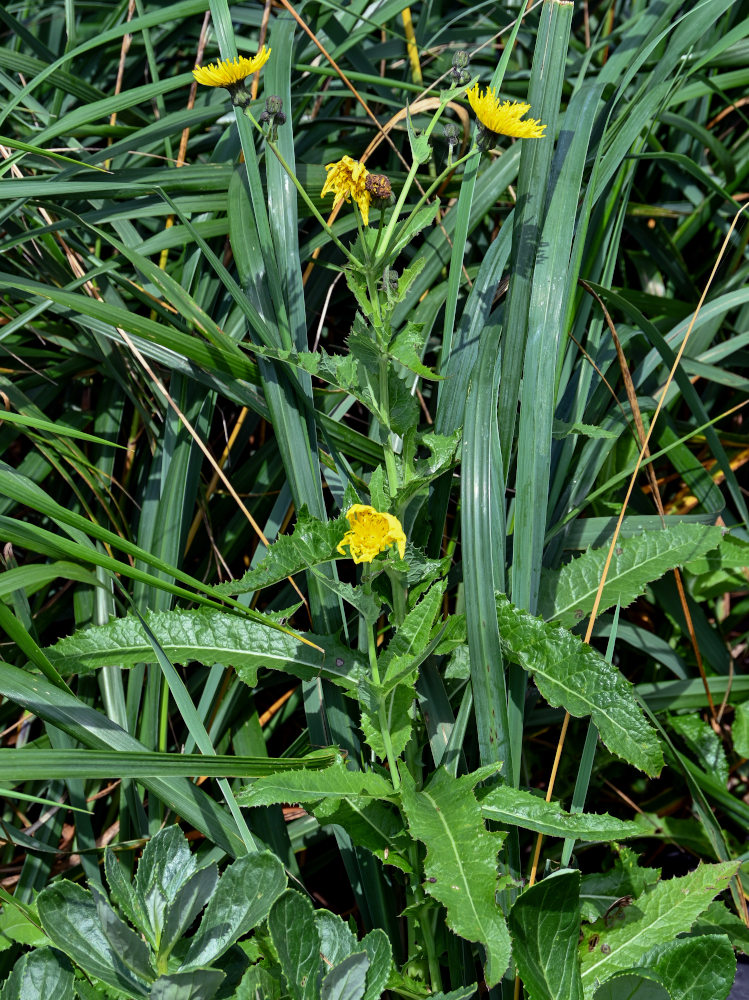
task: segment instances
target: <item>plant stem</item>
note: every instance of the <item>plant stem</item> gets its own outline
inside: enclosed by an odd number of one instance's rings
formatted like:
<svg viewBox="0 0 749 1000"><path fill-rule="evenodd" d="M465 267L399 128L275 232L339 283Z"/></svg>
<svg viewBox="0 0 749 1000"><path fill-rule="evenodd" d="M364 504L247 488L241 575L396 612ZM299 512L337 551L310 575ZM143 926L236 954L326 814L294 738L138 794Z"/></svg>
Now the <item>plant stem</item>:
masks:
<svg viewBox="0 0 749 1000"><path fill-rule="evenodd" d="M378 709L378 719L393 787L397 790L400 786L400 778L391 739L383 697L378 693L377 697ZM373 682L378 688L380 684L380 676L377 660L374 625L368 623L368 647L370 668Z"/></svg>

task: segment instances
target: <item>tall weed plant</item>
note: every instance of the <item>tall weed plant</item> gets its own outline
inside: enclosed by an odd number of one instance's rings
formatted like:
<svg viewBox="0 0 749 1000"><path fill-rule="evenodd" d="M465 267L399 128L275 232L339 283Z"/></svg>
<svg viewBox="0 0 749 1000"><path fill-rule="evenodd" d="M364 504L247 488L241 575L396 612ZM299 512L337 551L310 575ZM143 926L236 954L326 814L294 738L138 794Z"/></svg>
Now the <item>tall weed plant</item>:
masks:
<svg viewBox="0 0 749 1000"><path fill-rule="evenodd" d="M744 424L749 303L746 233L748 10L731 0L506 0L502 3L271 2L29 3L0 10L2 197L0 485L2 694L1 1000L146 997L161 1000L355 1000L493 997L539 1000L726 1000L748 940L747 881L749 678L746 674L748 513L739 473L749 454Z"/></svg>

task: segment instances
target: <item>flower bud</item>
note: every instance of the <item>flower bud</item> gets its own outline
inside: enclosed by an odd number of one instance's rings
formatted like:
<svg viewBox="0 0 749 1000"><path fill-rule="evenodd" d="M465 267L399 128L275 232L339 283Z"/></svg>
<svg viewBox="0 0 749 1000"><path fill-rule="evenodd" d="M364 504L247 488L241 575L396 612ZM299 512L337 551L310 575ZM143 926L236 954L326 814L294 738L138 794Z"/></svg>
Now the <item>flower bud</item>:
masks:
<svg viewBox="0 0 749 1000"><path fill-rule="evenodd" d="M266 100L265 105L265 109L269 116L277 115L282 110L283 104L282 100L279 96L271 95Z"/></svg>
<svg viewBox="0 0 749 1000"><path fill-rule="evenodd" d="M365 183L366 189L374 200L382 201L383 202L390 199L392 192L391 182L386 175L370 173L367 177Z"/></svg>
<svg viewBox="0 0 749 1000"><path fill-rule="evenodd" d="M453 54L451 74L456 86L462 86L470 80L470 74L467 69L469 62L469 57L466 52L459 50Z"/></svg>

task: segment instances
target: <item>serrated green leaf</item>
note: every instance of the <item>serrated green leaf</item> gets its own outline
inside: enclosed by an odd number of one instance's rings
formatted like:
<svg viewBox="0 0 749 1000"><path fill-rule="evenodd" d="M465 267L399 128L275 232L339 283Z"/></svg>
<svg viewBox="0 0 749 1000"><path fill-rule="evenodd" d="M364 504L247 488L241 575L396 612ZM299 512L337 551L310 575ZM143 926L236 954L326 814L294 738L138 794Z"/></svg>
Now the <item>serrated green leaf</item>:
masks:
<svg viewBox="0 0 749 1000"><path fill-rule="evenodd" d="M182 962L181 969L199 968L213 962L241 937L267 917L271 907L286 888L286 876L283 866L276 856L267 852L242 855L225 869L206 909L198 929Z"/></svg>
<svg viewBox="0 0 749 1000"><path fill-rule="evenodd" d="M366 978L369 965L369 958L366 952L362 951L351 954L325 975L321 983L320 994L321 1000L362 1000L366 986Z"/></svg>
<svg viewBox="0 0 749 1000"><path fill-rule="evenodd" d="M725 935L707 935L694 938L690 937L658 945L642 959L642 965L656 970L666 986L672 1000L726 1000L733 984L736 972L736 959L730 942Z"/></svg>
<svg viewBox="0 0 749 1000"><path fill-rule="evenodd" d="M430 640L433 625L440 611L442 598L446 585L446 580L441 580L432 585L414 608L410 610L395 632L386 649L379 657L378 662L383 685L387 691L388 678L395 678L398 671L395 661L402 665L410 658L414 658L424 650Z"/></svg>
<svg viewBox="0 0 749 1000"><path fill-rule="evenodd" d="M160 976L152 985L149 1000L213 1000L225 976L223 971L216 969L196 969L189 971L181 971Z"/></svg>
<svg viewBox="0 0 749 1000"><path fill-rule="evenodd" d="M731 570L746 571L749 566L749 542L726 531L721 537L717 548L699 557L689 561L684 567L686 571L696 576L701 576L720 570Z"/></svg>
<svg viewBox="0 0 749 1000"><path fill-rule="evenodd" d="M529 1000L582 1000L583 992L577 950L580 929L579 872L570 870L555 873L523 892L516 900L510 911L508 922L515 961Z"/></svg>
<svg viewBox="0 0 749 1000"><path fill-rule="evenodd" d="M54 1000L74 1000L74 973L69 961L62 953L46 948L42 948L22 955L15 964L0 993L1 1000L37 1000L54 997Z"/></svg>
<svg viewBox="0 0 749 1000"><path fill-rule="evenodd" d="M414 240L415 236L433 223L439 208L439 199L433 199L431 203L427 204L416 210L413 215L404 225L388 248L390 260L394 260L404 247Z"/></svg>
<svg viewBox="0 0 749 1000"><path fill-rule="evenodd" d="M342 799L332 798L323 800L312 807L312 812L321 825L336 824L342 827L354 843L372 852L384 864L393 865L408 875L414 872L407 856L411 842L405 833L402 819L398 811L381 802L355 795Z"/></svg>
<svg viewBox="0 0 749 1000"><path fill-rule="evenodd" d="M617 669L595 650L563 627L549 624L514 607L504 595L497 594L497 612L503 653L532 674L543 697L554 707L562 706L574 717L590 716L597 727L602 740L612 752L652 776L659 774L663 764L663 757L658 737L643 715L634 695L634 688Z"/></svg>
<svg viewBox="0 0 749 1000"><path fill-rule="evenodd" d="M714 901L698 919L691 929L691 936L703 934L714 935L718 934L727 936L734 948L742 951L745 955L749 955L749 929L737 915L730 911L722 901Z"/></svg>
<svg viewBox="0 0 749 1000"><path fill-rule="evenodd" d="M369 487L371 504L377 511L388 511L390 508L390 497L384 469L381 464L375 467L370 478Z"/></svg>
<svg viewBox="0 0 749 1000"><path fill-rule="evenodd" d="M612 906L624 897L639 897L648 887L657 884L661 874L660 869L640 868L637 856L633 851L625 846L617 845L616 849L618 854L612 870L582 876L580 895L583 918L589 922L593 922L604 915Z"/></svg>
<svg viewBox="0 0 749 1000"><path fill-rule="evenodd" d="M653 830L649 825L615 818L607 814L579 813L568 813L555 802L546 802L543 797L505 785L492 787L477 794L484 818L509 825L517 826L550 836L569 837L585 841L611 841L646 835Z"/></svg>
<svg viewBox="0 0 749 1000"><path fill-rule="evenodd" d="M237 801L244 807L285 803L309 803L331 798L347 798L355 796L362 800L387 800L395 795L392 785L379 775L370 771L350 770L341 762L321 772L301 770L292 774L281 773L260 778L237 792Z"/></svg>
<svg viewBox="0 0 749 1000"><path fill-rule="evenodd" d="M131 924L145 932L149 927L148 919L139 899L128 876L123 869L114 851L109 847L105 850L104 861L105 871L111 898Z"/></svg>
<svg viewBox="0 0 749 1000"><path fill-rule="evenodd" d="M686 563L719 545L722 529L713 526L691 523L681 523L656 531L649 531L619 540L609 567L598 613L602 613L617 604L626 607L642 594L647 584L659 579L667 572ZM554 620L571 628L591 612L608 554L607 547L589 550L566 564L558 571L546 570L542 575L538 606L540 614L547 620Z"/></svg>
<svg viewBox="0 0 749 1000"><path fill-rule="evenodd" d="M293 532L289 535L280 535L274 543L268 547L266 555L257 566L249 570L240 579L217 585L211 590L217 595L224 596L253 592L281 581L308 568L340 557L336 548L349 526L344 516L324 523L309 515L305 507L298 512Z"/></svg>
<svg viewBox="0 0 749 1000"><path fill-rule="evenodd" d="M443 378L422 362L422 355L428 334L424 324L419 324L408 321L404 328L395 338L388 349L388 355L415 374L428 380L439 381Z"/></svg>
<svg viewBox="0 0 749 1000"><path fill-rule="evenodd" d="M280 972L276 965L266 968L267 963L257 962L244 975L235 993L234 1000L258 1000L259 996L263 1000L281 1000L285 993Z"/></svg>
<svg viewBox="0 0 749 1000"><path fill-rule="evenodd" d="M217 663L236 669L239 676L252 688L256 685L258 668L278 669L308 681L323 676L344 688L355 687L363 662L358 655L332 637L321 638L303 635L305 642L288 633L232 614L205 608L187 610L177 609L165 612L146 612L145 620L163 651L174 664L186 664L193 661L211 666ZM44 650L58 670L65 674L84 673L108 665L131 666L140 662L155 662L155 653L138 619L131 614L103 625L81 630Z"/></svg>
<svg viewBox="0 0 749 1000"><path fill-rule="evenodd" d="M66 880L62 880L45 888L39 895L37 902L41 922L45 931L56 947L62 951L87 972L109 985L132 994L136 997L147 997L147 984L136 977L124 964L103 931L95 902L91 894L78 885Z"/></svg>
<svg viewBox="0 0 749 1000"><path fill-rule="evenodd" d="M424 135L417 135L411 118L410 110L407 105L407 128L412 158L413 162L419 164L428 161L431 156L431 149L428 136Z"/></svg>
<svg viewBox="0 0 749 1000"><path fill-rule="evenodd" d="M506 834L487 831L473 789L477 782L488 777L487 770L496 773L497 767L487 768L468 776L453 778L444 768L440 768L421 791L417 791L406 767L401 769L403 806L411 836L425 844L427 851L424 868L428 880L424 884L425 891L446 906L448 926L457 934L472 942L480 942L486 949L486 984L490 987L499 982L507 967L510 955L510 940L505 920L495 898L497 890L506 879L500 879L497 872L497 855Z"/></svg>
<svg viewBox="0 0 749 1000"><path fill-rule="evenodd" d="M653 889L638 897L624 912L624 919L609 928L601 921L599 943L608 946L606 951L597 946L591 953L583 943L581 956L582 976L586 996L593 995L597 981L602 982L617 972L640 966L645 955L657 945L673 941L677 935L689 930L696 919L707 908L714 897L727 888L729 880L737 873L740 862L731 861L715 864L701 864L686 876L659 882Z"/></svg>
<svg viewBox="0 0 749 1000"><path fill-rule="evenodd" d="M397 291L393 297L393 301L397 303L402 301L411 285L424 268L426 261L425 257L421 257L416 259L404 269L398 280L398 287Z"/></svg>
<svg viewBox="0 0 749 1000"><path fill-rule="evenodd" d="M143 938L124 923L111 907L103 890L95 883L91 883L90 890L93 897L102 930L119 960L128 970L140 980L147 982L151 980L153 975L149 949Z"/></svg>
<svg viewBox="0 0 749 1000"><path fill-rule="evenodd" d="M376 928L364 936L359 945L364 948L369 960L369 967L366 978L366 987L363 1000L379 1000L385 988L392 969L392 948L387 934L381 928Z"/></svg>
<svg viewBox="0 0 749 1000"><path fill-rule="evenodd" d="M341 917L325 909L315 911L315 920L320 940L320 953L326 968L332 968L355 951L357 946L356 938L348 926Z"/></svg>
<svg viewBox="0 0 749 1000"><path fill-rule="evenodd" d="M415 686L415 671L409 677L394 686L386 694L382 685L376 685L365 678L361 682L358 691L358 695L361 712L360 724L367 743L380 760L386 761L387 755L381 729L387 725L393 753L396 757L402 753L411 738L413 723L412 705L417 696ZM380 705L384 707L384 720L380 715Z"/></svg>
<svg viewBox="0 0 749 1000"><path fill-rule="evenodd" d="M320 955L320 941L312 905L307 898L292 890L287 890L276 900L268 915L268 927L290 993L294 1000L318 1000L320 995L318 982L322 966Z"/></svg>
<svg viewBox="0 0 749 1000"><path fill-rule="evenodd" d="M388 427L400 436L404 436L418 424L420 411L418 400L412 392L413 379L408 383L402 379L391 364L388 368L389 420Z"/></svg>
<svg viewBox="0 0 749 1000"><path fill-rule="evenodd" d="M683 739L695 760L705 771L711 774L724 783L728 782L729 768L722 742L710 725L704 721L697 715L672 715L668 719L669 727Z"/></svg>
<svg viewBox="0 0 749 1000"><path fill-rule="evenodd" d="M736 706L731 730L734 750L741 758L749 758L749 702L742 702Z"/></svg>
<svg viewBox="0 0 749 1000"><path fill-rule="evenodd" d="M566 422L558 419L554 419L553 424L552 437L555 439L562 439L570 435L578 435L593 438L603 438L614 439L620 436L621 430L613 431L597 425L589 425L577 421L573 423Z"/></svg>
<svg viewBox="0 0 749 1000"><path fill-rule="evenodd" d="M651 970L639 970L636 972L617 974L601 986L595 993L594 1000L672 1000L668 991L656 973Z"/></svg>

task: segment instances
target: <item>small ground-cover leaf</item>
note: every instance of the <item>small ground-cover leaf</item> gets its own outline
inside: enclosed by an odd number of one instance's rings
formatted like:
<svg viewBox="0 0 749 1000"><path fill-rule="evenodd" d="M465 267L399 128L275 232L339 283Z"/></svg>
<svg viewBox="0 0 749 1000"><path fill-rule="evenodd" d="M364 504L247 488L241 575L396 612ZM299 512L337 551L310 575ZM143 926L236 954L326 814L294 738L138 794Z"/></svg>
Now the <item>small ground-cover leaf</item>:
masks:
<svg viewBox="0 0 749 1000"><path fill-rule="evenodd" d="M707 934L711 935L722 934L728 937L734 947L749 956L749 929L739 917L728 909L725 903L721 901L714 901L698 919L691 929L691 935Z"/></svg>
<svg viewBox="0 0 749 1000"><path fill-rule="evenodd" d="M612 752L652 776L658 775L663 765L663 756L657 735L645 718L635 698L633 685L623 677L619 670L599 653L563 627L549 624L513 606L504 595L498 594L496 599L500 634L503 653L532 674L543 697L554 707L562 706L574 717L590 716L597 727L602 740Z"/></svg>
<svg viewBox="0 0 749 1000"><path fill-rule="evenodd" d="M486 983L491 987L500 980L508 965L510 954L510 941L506 923L495 897L500 881L497 872L497 854L506 835L487 830L472 788L481 780L496 772L497 767L490 767L456 779L441 767L421 791L417 791L408 771L402 767L402 802L412 836L425 844L427 851L424 867L428 880L424 885L426 891L446 907L448 925L455 933L469 941L482 943L486 950Z"/></svg>
<svg viewBox="0 0 749 1000"><path fill-rule="evenodd" d="M521 894L511 909L508 922L513 946L513 954L529 1000L582 1000L583 994L577 951L580 926L579 871L568 870L551 875Z"/></svg>
<svg viewBox="0 0 749 1000"><path fill-rule="evenodd" d="M585 841L605 841L620 840L644 835L651 832L652 828L633 821L621 820L607 814L579 813L568 813L555 802L546 802L543 797L502 784L478 793L482 814L487 819L557 837L571 837Z"/></svg>
<svg viewBox="0 0 749 1000"><path fill-rule="evenodd" d="M18 960L3 986L1 994L3 1000L36 1000L36 998L54 998L54 1000L74 1000L74 973L69 961L61 952L48 948L40 948L22 955Z"/></svg>
<svg viewBox="0 0 749 1000"><path fill-rule="evenodd" d="M268 916L268 928L291 995L296 1000L316 1000L319 996L319 980L322 964L320 953L321 942L316 923L313 906L307 898L292 890L287 890L276 900Z"/></svg>
<svg viewBox="0 0 749 1000"><path fill-rule="evenodd" d="M619 540L609 566L598 612L603 612L618 603L625 608L642 594L647 584L662 577L665 573L692 560L717 547L721 540L721 528L693 523L681 523L661 530L644 532ZM571 628L591 612L608 555L608 546L589 550L567 563L559 570L544 570L539 597L539 612L545 619L558 621Z"/></svg>
<svg viewBox="0 0 749 1000"><path fill-rule="evenodd" d="M740 862L731 861L715 864L700 864L698 868L683 877L662 881L625 908L623 919L608 927L602 922L598 928L598 944L592 951L583 943L581 957L582 975L586 996L592 996L595 991L595 984L608 978L617 972L640 967L644 956L654 947L674 940L677 935L690 929L697 917L707 908L714 897L727 888L730 879L737 872Z"/></svg>

